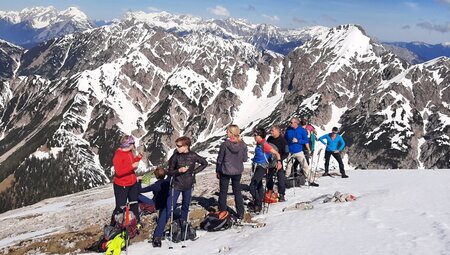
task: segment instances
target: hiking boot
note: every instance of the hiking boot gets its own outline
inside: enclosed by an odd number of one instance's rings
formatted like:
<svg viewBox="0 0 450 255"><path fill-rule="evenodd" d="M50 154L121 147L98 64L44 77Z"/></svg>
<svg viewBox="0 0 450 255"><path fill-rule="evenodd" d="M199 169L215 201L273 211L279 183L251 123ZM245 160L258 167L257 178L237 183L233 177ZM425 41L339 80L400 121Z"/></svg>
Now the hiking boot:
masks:
<svg viewBox="0 0 450 255"><path fill-rule="evenodd" d="M153 247L158 248L156 247L161 247L162 245L161 241L161 237L153 237L152 243Z"/></svg>
<svg viewBox="0 0 450 255"><path fill-rule="evenodd" d="M258 214L259 213L260 213L262 209L261 206L256 205L253 207L253 211Z"/></svg>
<svg viewBox="0 0 450 255"><path fill-rule="evenodd" d="M286 201L285 196L280 194L278 198L278 202L285 202Z"/></svg>
<svg viewBox="0 0 450 255"><path fill-rule="evenodd" d="M309 186L317 187L320 185L314 182L312 182L308 184L310 185Z"/></svg>
<svg viewBox="0 0 450 255"><path fill-rule="evenodd" d="M344 178L348 178L349 176L345 174L342 174L341 177Z"/></svg>

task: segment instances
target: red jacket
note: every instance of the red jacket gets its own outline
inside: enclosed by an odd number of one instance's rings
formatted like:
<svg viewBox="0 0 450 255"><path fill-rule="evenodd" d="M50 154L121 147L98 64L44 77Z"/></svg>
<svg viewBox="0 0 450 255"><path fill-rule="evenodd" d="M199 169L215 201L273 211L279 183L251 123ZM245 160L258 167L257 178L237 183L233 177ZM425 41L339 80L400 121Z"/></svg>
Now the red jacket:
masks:
<svg viewBox="0 0 450 255"><path fill-rule="evenodd" d="M131 151L125 151L117 149L114 156L113 161L114 168L115 170L114 183L120 186L131 186L135 184L137 180L132 164L139 161L143 157L139 154L136 158Z"/></svg>

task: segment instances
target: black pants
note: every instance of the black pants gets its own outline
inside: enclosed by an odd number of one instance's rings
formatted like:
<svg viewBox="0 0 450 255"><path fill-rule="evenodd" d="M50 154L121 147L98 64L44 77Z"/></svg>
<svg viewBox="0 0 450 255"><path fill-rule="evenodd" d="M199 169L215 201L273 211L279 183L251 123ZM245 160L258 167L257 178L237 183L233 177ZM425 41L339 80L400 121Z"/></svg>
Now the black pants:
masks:
<svg viewBox="0 0 450 255"><path fill-rule="evenodd" d="M278 186L278 193L282 195L285 195L286 185L286 178L284 169L282 168L279 170L278 171L274 168L270 169L269 168L267 179L267 190L273 190L274 184L273 177L276 173L277 176L278 182L277 188Z"/></svg>
<svg viewBox="0 0 450 255"><path fill-rule="evenodd" d="M139 188L137 183L132 186L120 186L116 184L113 185L114 189L115 201L115 208L112 216L111 223L114 223L113 219L115 214L122 211L121 207L126 205L127 202L138 201L139 189ZM140 222L139 212L138 207L138 203L136 203L129 206L134 215L136 216L137 222Z"/></svg>
<svg viewBox="0 0 450 255"><path fill-rule="evenodd" d="M338 161L339 167L339 168L341 175L345 175L344 165L341 157L340 153L335 153L332 151L326 151L325 154L325 173L328 173L329 171L329 164L331 155Z"/></svg>
<svg viewBox="0 0 450 255"><path fill-rule="evenodd" d="M250 192L254 200L256 206L262 206L262 201L264 197L264 189L262 181L265 175L267 170L264 168L258 165L256 167L250 183Z"/></svg>
<svg viewBox="0 0 450 255"><path fill-rule="evenodd" d="M238 217L242 218L244 214L244 204L242 195L241 190L241 185L240 181L242 175L230 175L220 174L219 185L220 183L219 202L219 211L223 211L227 210L227 198L228 188L230 180L231 180L232 185L232 189L235 201L236 209L236 210Z"/></svg>

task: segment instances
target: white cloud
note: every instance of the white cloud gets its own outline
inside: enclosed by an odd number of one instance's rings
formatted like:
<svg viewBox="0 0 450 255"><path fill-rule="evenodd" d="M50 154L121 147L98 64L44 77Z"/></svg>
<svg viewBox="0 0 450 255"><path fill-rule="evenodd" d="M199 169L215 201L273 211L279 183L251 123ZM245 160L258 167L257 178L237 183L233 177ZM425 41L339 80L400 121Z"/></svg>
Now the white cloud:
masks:
<svg viewBox="0 0 450 255"><path fill-rule="evenodd" d="M230 12L225 8L226 7L220 6L219 5L214 8L210 8L209 11L213 14L219 16L223 16L227 17L230 16Z"/></svg>
<svg viewBox="0 0 450 255"><path fill-rule="evenodd" d="M405 2L404 4L407 6L412 9L417 9L419 8L419 4L414 2Z"/></svg>
<svg viewBox="0 0 450 255"><path fill-rule="evenodd" d="M279 20L278 16L274 15L276 16L272 16L264 14L261 16L272 21L279 21Z"/></svg>
<svg viewBox="0 0 450 255"><path fill-rule="evenodd" d="M151 6L147 8L149 11L154 12L161 12L161 9L154 7Z"/></svg>
<svg viewBox="0 0 450 255"><path fill-rule="evenodd" d="M421 22L423 23L418 23L417 26L423 29L425 29L431 31L435 31L443 33L447 33L450 32L450 22L448 22L444 24L435 24L428 22Z"/></svg>

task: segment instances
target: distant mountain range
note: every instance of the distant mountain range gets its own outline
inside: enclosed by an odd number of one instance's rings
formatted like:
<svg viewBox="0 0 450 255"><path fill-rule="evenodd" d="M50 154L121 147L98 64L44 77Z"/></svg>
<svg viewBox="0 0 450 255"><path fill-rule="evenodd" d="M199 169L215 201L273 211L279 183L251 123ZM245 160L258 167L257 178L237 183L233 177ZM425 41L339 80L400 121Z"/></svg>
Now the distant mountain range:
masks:
<svg viewBox="0 0 450 255"><path fill-rule="evenodd" d="M59 37L76 32L83 31L93 28L95 26L82 11L75 7L71 7L63 11L59 11L53 7L36 7L32 8L28 8L18 12L12 11L7 12L3 11L0 11L0 39L2 39L23 47L31 47L37 44L54 38Z"/></svg>
<svg viewBox="0 0 450 255"><path fill-rule="evenodd" d="M139 12L128 12L123 19L135 22L144 22L151 26L160 27L167 31L182 35L202 31L217 35L227 39L238 39L249 43L263 50L267 49L285 55L311 38L311 34L330 29L318 26L301 29L285 29L265 24L252 24L243 19L205 20L198 17L187 15L174 15L166 12L148 13ZM91 20L82 11L74 6L63 11L59 11L52 7L36 7L25 9L21 11L0 11L0 39L7 41L26 48L30 48L42 42L58 37L92 28L120 22L120 20L107 21L103 20ZM419 42L387 42L383 44L401 58L413 64L420 63L442 56L450 57L450 44L446 43L433 45Z"/></svg>
<svg viewBox="0 0 450 255"><path fill-rule="evenodd" d="M109 181L113 173L112 157L120 136L125 133L134 135L138 143L144 145L146 152L142 168L163 163L172 152L175 139L181 135L189 135L194 141L193 149L214 162L219 145L223 140L225 127L233 122L241 126L245 142L252 143L251 130L257 126L269 127L276 122L286 127L290 116L306 117L315 125L320 135L329 132L332 126L340 126L347 144L344 156L345 164L356 169L437 168L450 168L450 58L441 57L419 64L410 64L367 35L362 27L354 25L343 25L328 29L321 27L293 32L273 32L274 27L245 24L236 20L226 29L212 22L199 29L186 31L157 27L146 19L133 18L48 40L28 50L5 41L0 41L0 128L0 212L36 202L44 198L70 193L104 184ZM268 31L282 42L290 36L304 41L285 55L266 49ZM260 41L250 36L252 29L261 32ZM196 20L189 17L184 24L191 24ZM212 32L208 26L218 26Z"/></svg>
<svg viewBox="0 0 450 255"><path fill-rule="evenodd" d="M450 43L434 44L429 44L421 42L394 42L390 43L383 43L387 45L392 45L406 49L413 53L418 57L417 62L422 62L430 60L441 56L445 56L450 57Z"/></svg>

